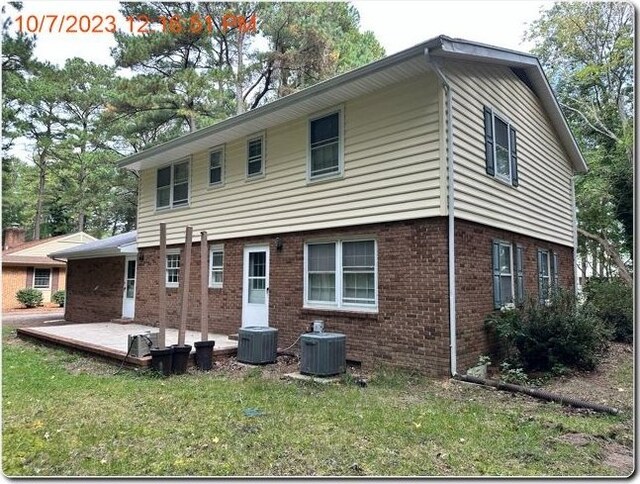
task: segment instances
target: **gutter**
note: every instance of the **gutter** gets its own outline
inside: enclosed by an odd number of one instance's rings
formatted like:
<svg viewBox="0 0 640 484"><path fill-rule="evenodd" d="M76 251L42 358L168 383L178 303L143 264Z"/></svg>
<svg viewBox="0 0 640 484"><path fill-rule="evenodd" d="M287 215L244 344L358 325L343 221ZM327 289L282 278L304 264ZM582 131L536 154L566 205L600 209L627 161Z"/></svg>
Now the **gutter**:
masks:
<svg viewBox="0 0 640 484"><path fill-rule="evenodd" d="M455 234L454 199L455 192L454 177L453 129L453 114L452 110L453 94L450 84L438 64L438 60L433 60L429 48L425 48L424 53L427 62L432 66L434 71L442 83L446 96L445 106L447 147L446 151L447 167L447 203L448 225L448 276L449 298L449 321L450 343L450 371L452 376L457 376L457 340L456 317L456 296L455 273Z"/></svg>

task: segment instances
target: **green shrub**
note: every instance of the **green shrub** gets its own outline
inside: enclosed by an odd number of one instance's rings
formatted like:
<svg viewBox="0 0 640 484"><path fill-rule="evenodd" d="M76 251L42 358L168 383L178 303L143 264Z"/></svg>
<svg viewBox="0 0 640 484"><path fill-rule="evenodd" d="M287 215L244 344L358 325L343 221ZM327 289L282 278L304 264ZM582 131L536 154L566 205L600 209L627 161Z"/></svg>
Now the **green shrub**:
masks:
<svg viewBox="0 0 640 484"><path fill-rule="evenodd" d="M629 343L633 342L633 298L632 287L618 279L612 280L592 279L585 285L584 292L587 302L593 306L596 313L610 329L613 340Z"/></svg>
<svg viewBox="0 0 640 484"><path fill-rule="evenodd" d="M51 297L52 302L53 302L57 303L60 307L64 307L66 295L64 290L59 290L55 292L54 292Z"/></svg>
<svg viewBox="0 0 640 484"><path fill-rule="evenodd" d="M26 288L18 291L16 295L17 300L28 308L36 307L42 305L43 300L43 296L42 292L36 289L32 288Z"/></svg>
<svg viewBox="0 0 640 484"><path fill-rule="evenodd" d="M494 333L506 360L515 367L521 367L526 371L548 371L560 365L582 369L594 369L607 344L609 333L603 322L599 319L590 304L578 305L575 295L571 291L557 290L552 295L549 305L542 305L533 300L527 301L522 308L511 309L490 315L486 321L487 328Z"/></svg>

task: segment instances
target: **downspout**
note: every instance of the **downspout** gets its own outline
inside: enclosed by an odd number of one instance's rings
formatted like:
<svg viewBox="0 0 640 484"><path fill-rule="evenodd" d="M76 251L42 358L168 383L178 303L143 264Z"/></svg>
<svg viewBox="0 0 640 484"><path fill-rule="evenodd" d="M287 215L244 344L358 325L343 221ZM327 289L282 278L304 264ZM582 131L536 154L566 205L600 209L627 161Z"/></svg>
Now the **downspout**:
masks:
<svg viewBox="0 0 640 484"><path fill-rule="evenodd" d="M432 59L428 47L424 52L427 61L432 66L434 71L442 83L446 97L445 105L446 127L446 138L447 182L448 245L448 275L449 297L449 320L450 342L450 371L452 376L457 376L457 341L456 318L456 296L455 273L455 233L454 200L455 191L454 180L453 126L453 116L452 109L453 95L451 87L436 60Z"/></svg>

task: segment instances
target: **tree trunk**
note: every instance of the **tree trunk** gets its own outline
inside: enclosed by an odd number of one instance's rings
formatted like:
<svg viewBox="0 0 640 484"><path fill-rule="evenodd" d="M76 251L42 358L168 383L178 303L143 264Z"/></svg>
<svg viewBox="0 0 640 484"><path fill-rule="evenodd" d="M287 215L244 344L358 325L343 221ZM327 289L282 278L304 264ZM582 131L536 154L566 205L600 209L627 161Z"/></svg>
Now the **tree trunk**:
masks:
<svg viewBox="0 0 640 484"><path fill-rule="evenodd" d="M46 173L46 169L41 159L39 166L39 183L37 197L36 210L33 233L33 240L40 240L40 227L42 220L43 202L45 189Z"/></svg>
<svg viewBox="0 0 640 484"><path fill-rule="evenodd" d="M78 216L77 228L78 232L82 232L84 231L86 215L85 214L81 212Z"/></svg>
<svg viewBox="0 0 640 484"><path fill-rule="evenodd" d="M235 86L236 108L236 114L241 114L245 111L245 107L243 97L244 74L243 69L243 55L244 37L244 33L239 29L237 33L237 68Z"/></svg>
<svg viewBox="0 0 640 484"><path fill-rule="evenodd" d="M606 239L595 234L590 233L582 229L578 228L577 231L581 235L597 242L603 250L611 259L617 268L621 279L630 286L633 282L632 277L621 258L617 250Z"/></svg>

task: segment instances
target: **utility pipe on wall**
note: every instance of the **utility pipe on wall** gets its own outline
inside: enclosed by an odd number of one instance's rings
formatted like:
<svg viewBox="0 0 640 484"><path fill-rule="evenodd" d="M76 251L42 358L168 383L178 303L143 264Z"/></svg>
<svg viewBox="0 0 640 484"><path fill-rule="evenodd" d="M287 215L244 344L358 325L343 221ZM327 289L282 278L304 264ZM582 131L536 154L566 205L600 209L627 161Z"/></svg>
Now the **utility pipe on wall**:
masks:
<svg viewBox="0 0 640 484"><path fill-rule="evenodd" d="M425 57L442 83L446 97L445 105L446 127L446 144L447 176L448 180L447 187L448 238L448 275L449 297L449 320L450 342L450 371L452 376L457 376L457 344L455 266L455 233L454 200L455 191L454 180L453 132L453 112L452 108L453 96L451 86L439 66L437 60L432 59L428 47L424 52Z"/></svg>

